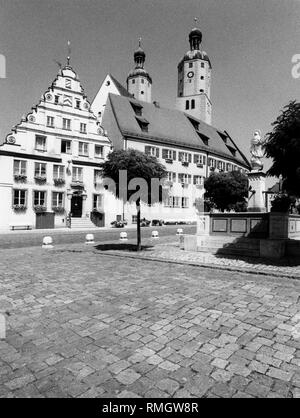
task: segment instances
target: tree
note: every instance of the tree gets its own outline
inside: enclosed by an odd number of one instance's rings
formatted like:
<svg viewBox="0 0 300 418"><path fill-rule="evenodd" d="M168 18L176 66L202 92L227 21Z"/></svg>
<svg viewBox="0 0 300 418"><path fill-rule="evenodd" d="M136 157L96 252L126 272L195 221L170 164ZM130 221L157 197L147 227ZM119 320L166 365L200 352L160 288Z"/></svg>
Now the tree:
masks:
<svg viewBox="0 0 300 418"><path fill-rule="evenodd" d="M162 164L158 162L157 158L146 154L138 150L131 149L127 150L117 150L109 153L105 162L101 164L102 172L102 176L113 180L116 186L114 192L117 198L123 199L124 203L128 202L135 201L137 212L137 251L141 250L141 235L140 224L141 214L140 205L141 201L148 204L152 204L162 199L162 189L160 186L158 190L154 191L153 183L153 179L162 180L167 176L167 172Z"/></svg>
<svg viewBox="0 0 300 418"><path fill-rule="evenodd" d="M272 132L268 133L266 139L264 146L266 157L273 159L273 163L267 174L271 176L282 177L283 190L287 195L292 196L300 197L300 103L293 101L284 107L276 121L272 123L273 128Z"/></svg>
<svg viewBox="0 0 300 418"><path fill-rule="evenodd" d="M231 171L233 172L222 173L224 172L217 173L213 172L205 181L204 185L205 189L205 200L210 203L210 205L222 211L227 210L246 211L246 199L248 195L248 179L246 175L238 171Z"/></svg>

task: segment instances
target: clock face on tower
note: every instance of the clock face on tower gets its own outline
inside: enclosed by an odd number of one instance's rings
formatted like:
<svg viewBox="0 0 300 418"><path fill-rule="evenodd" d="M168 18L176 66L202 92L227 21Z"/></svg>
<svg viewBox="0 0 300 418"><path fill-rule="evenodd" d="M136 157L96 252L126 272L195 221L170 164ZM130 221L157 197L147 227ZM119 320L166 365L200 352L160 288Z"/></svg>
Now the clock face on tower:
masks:
<svg viewBox="0 0 300 418"><path fill-rule="evenodd" d="M188 78L192 78L194 76L194 72L193 71L189 71L191 72L188 72L187 76Z"/></svg>

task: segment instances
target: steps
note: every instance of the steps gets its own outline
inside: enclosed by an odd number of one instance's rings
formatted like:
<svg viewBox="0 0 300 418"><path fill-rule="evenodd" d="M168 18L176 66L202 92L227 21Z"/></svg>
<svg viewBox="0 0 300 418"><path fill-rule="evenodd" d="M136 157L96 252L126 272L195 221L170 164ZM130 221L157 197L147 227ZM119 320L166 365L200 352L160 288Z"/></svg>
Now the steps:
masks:
<svg viewBox="0 0 300 418"><path fill-rule="evenodd" d="M225 237L217 236L219 237L210 236L204 238L197 243L197 251L202 252L208 252L213 254L228 255L234 255L254 257L260 257L260 240L251 238L239 237L231 237L223 236Z"/></svg>
<svg viewBox="0 0 300 418"><path fill-rule="evenodd" d="M98 227L89 219L91 218L82 218L72 217L71 220L71 229L98 229Z"/></svg>

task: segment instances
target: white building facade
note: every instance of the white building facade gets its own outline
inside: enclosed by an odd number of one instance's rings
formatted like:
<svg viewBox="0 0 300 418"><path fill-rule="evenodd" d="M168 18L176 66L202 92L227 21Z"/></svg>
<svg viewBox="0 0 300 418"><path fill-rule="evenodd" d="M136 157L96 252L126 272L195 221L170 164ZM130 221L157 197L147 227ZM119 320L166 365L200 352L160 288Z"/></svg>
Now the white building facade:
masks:
<svg viewBox="0 0 300 418"><path fill-rule="evenodd" d="M99 165L105 158L111 148L111 144L90 108L89 103L79 80L73 69L68 65L61 69L52 84L42 96L40 101L12 130L7 136L4 144L0 146L0 230L23 228L54 228L65 227L70 222L80 226L97 225L102 226L109 223L110 219L105 219L104 207L105 203L105 192L101 186Z"/></svg>

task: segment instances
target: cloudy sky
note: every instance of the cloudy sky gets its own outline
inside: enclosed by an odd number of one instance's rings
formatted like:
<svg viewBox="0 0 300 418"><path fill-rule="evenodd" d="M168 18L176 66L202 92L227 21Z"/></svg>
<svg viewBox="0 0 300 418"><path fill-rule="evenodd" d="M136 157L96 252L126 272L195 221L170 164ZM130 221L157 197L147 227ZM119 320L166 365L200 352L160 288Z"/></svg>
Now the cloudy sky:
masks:
<svg viewBox="0 0 300 418"><path fill-rule="evenodd" d="M22 114L27 113L51 83L59 69L53 60L66 62L67 40L71 39L72 49L71 64L78 73L89 99L93 98L106 74L110 72L121 82L125 84L126 77L133 65L133 52L141 35L146 53L146 65L153 79L153 100L157 100L165 107L174 107L177 79L177 64L188 48L188 33L194 25L194 16L199 17L198 25L203 34L203 48L210 57L212 64L212 85L213 125L227 130L248 155L249 141L254 130L258 128L265 133L271 129L271 125L283 106L293 99L300 100L300 78L294 79L291 74L292 56L300 53L300 0L0 0L0 53L6 57L7 79L0 79L0 132L2 141L11 127L19 121Z"/></svg>

